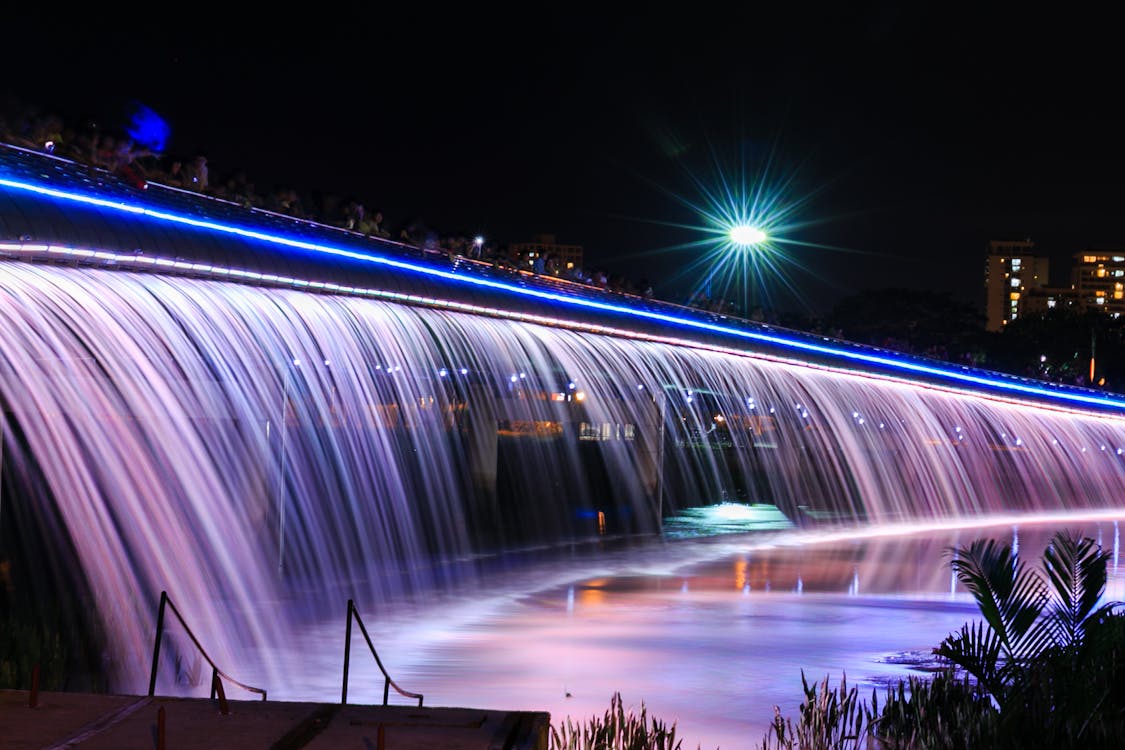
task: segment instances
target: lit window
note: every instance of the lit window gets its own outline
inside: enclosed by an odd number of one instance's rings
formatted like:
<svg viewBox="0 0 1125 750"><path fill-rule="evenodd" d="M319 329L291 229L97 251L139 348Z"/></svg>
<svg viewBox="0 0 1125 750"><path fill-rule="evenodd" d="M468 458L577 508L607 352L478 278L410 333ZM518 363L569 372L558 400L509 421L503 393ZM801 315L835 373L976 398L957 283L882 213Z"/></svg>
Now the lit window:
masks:
<svg viewBox="0 0 1125 750"><path fill-rule="evenodd" d="M1019 287L1021 282L1019 278L1017 277L1013 277L1010 282L1010 286L1013 287L1017 288Z"/></svg>
<svg viewBox="0 0 1125 750"><path fill-rule="evenodd" d="M1047 300L1047 307L1050 308L1054 308L1056 305L1056 300L1052 299Z"/></svg>
<svg viewBox="0 0 1125 750"><path fill-rule="evenodd" d="M613 439L614 429L614 425L607 423L590 423L582 422L579 428L579 440L586 441L605 441Z"/></svg>
<svg viewBox="0 0 1125 750"><path fill-rule="evenodd" d="M1014 301L1020 299L1020 293L1018 292L1011 292L1009 296L1010 299Z"/></svg>
<svg viewBox="0 0 1125 750"><path fill-rule="evenodd" d="M1096 304L1100 305L1104 305L1105 304L1105 300L1104 296L1099 295L1096 299Z"/></svg>
<svg viewBox="0 0 1125 750"><path fill-rule="evenodd" d="M1113 256L1111 261L1118 263L1125 262L1125 256Z"/></svg>
<svg viewBox="0 0 1125 750"><path fill-rule="evenodd" d="M1098 278L1102 278L1106 276L1106 269L1100 265L1095 273Z"/></svg>
<svg viewBox="0 0 1125 750"><path fill-rule="evenodd" d="M1083 256L1083 263L1097 263L1097 256L1091 255Z"/></svg>

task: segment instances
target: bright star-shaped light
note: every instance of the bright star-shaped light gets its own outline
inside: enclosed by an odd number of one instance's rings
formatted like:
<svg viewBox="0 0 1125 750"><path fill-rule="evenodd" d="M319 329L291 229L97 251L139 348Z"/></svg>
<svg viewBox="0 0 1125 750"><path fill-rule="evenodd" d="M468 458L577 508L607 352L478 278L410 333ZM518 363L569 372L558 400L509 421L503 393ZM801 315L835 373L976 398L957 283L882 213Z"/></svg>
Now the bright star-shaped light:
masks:
<svg viewBox="0 0 1125 750"><path fill-rule="evenodd" d="M682 237L678 241L630 256L634 257L679 254L679 263L664 282L682 285L685 304L736 316L748 317L795 304L812 313L811 301L818 297L798 282L803 275L820 285L838 285L824 261L825 252L870 253L801 238L798 233L834 218L809 216L810 201L824 189L826 183L799 178L801 164L783 159L776 143L764 148L743 134L722 140L722 147L708 137L701 147L693 147L671 132L662 139L669 157L680 167L686 184L676 188L652 180L651 185L687 210L681 218L639 220L672 228Z"/></svg>
<svg viewBox="0 0 1125 750"><path fill-rule="evenodd" d="M741 246L754 246L765 242L768 238L766 233L756 227L748 225L737 225L732 227L729 232L730 240L735 244Z"/></svg>

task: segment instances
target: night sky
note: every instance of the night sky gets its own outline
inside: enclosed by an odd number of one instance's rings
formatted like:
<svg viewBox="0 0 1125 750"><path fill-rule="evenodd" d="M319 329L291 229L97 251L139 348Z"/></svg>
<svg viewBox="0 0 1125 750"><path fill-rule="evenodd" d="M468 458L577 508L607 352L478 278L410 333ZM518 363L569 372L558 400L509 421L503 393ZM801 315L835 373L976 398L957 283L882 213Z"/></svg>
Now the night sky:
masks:
<svg viewBox="0 0 1125 750"><path fill-rule="evenodd" d="M971 6L872 2L829 5L653 6L635 15L594 5L492 11L483 6L361 10L332 4L262 20L192 6L191 16L151 19L108 7L33 18L21 9L5 19L2 91L77 122L87 118L111 124L131 99L155 109L172 127L168 156L208 155L213 181L241 168L262 193L283 185L352 197L383 211L392 230L415 219L444 234L483 235L498 243L525 241L542 232L586 248L587 265L654 282L658 295L676 300L700 282L702 270L705 194L759 190L788 212L778 243L792 293L776 280L768 302L778 308L819 312L854 291L892 287L946 291L967 302L980 302L987 240L1029 237L1056 258L1090 247L1125 248L1121 177L1125 154L1121 108L1123 58L1110 37L1115 24L1094 14L1031 15L1025 6L983 17Z"/></svg>

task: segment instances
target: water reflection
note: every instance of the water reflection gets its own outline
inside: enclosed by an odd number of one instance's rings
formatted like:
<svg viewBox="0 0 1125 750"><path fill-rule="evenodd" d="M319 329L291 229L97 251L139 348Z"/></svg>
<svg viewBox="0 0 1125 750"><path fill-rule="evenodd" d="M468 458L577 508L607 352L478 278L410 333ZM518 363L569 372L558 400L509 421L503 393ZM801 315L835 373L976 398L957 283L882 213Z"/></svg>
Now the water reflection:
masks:
<svg viewBox="0 0 1125 750"><path fill-rule="evenodd" d="M814 537L787 532L668 542L645 547L543 560L526 569L495 577L487 588L464 592L461 600L409 611L413 625L384 612L381 641L395 646L384 659L406 689L424 692L432 704L550 711L556 723L568 716L578 721L604 712L614 691L636 709L643 700L651 715L676 722L685 747L749 748L761 740L776 705L794 717L801 697L801 670L813 681L829 676L834 686L843 675L864 694L931 665L930 649L978 613L968 593L949 576L949 548L983 537L1019 544L1020 556L1036 565L1051 535L1064 525L1024 523L1011 525L867 538ZM1094 538L1113 540L1107 599L1125 599L1118 567L1118 521L1064 524ZM557 577L572 573L572 580L540 591L528 584L538 576ZM367 695L378 696L379 686L373 681Z"/></svg>

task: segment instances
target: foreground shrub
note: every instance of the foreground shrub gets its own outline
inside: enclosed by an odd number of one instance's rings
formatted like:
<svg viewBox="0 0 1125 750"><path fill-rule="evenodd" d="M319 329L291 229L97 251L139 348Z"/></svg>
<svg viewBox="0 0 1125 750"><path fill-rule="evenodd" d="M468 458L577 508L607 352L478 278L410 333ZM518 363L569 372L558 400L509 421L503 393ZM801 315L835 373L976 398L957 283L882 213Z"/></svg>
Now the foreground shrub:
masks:
<svg viewBox="0 0 1125 750"><path fill-rule="evenodd" d="M793 750L797 748L816 748L820 750L851 750L862 747L861 740L865 735L868 714L863 703L858 698L858 688L848 689L845 675L839 687L830 689L827 676L818 684L810 686L802 669L801 676L805 699L800 705L798 723L794 726L791 720L783 717L779 708L775 706L775 715L772 725L759 747L763 750Z"/></svg>
<svg viewBox="0 0 1125 750"><path fill-rule="evenodd" d="M1116 601L1098 606L1105 589L1109 556L1094 540L1059 531L1043 554L1042 571L1031 569L1015 555L1011 547L988 539L954 550L953 569L976 599L984 621L966 625L943 641L934 652L971 676L998 708L1000 719L995 747L1121 748L1125 740L1125 621Z"/></svg>
<svg viewBox="0 0 1125 750"><path fill-rule="evenodd" d="M682 741L675 738L675 723L668 725L654 718L649 720L646 708L642 700L639 715L624 709L620 693L615 693L611 699L611 705L603 717L592 717L584 724L574 724L569 717L561 727L551 726L549 747L553 750L680 750Z"/></svg>
<svg viewBox="0 0 1125 750"><path fill-rule="evenodd" d="M927 678L912 676L887 690L887 701L881 712L874 694L871 709L867 711L869 747L903 750L969 750L973 748L993 748L997 746L999 715L988 696L969 680L946 671Z"/></svg>
<svg viewBox="0 0 1125 750"><path fill-rule="evenodd" d="M36 623L26 621L10 614L0 618L0 688L26 690L31 688L33 669L40 667L39 687L44 690L59 690L64 687L69 657L63 638L57 630L45 628Z"/></svg>
<svg viewBox="0 0 1125 750"><path fill-rule="evenodd" d="M868 747L907 750L990 748L998 750L1036 748L1087 750L1125 747L1125 618L1117 601L1099 606L1106 584L1108 555L1092 540L1060 531L1043 554L1042 572L1031 569L1008 547L986 539L953 550L952 569L974 597L984 618L947 637L934 651L948 667L930 679L912 677L889 689L881 710L875 692L869 706L843 683L830 691L827 680L810 688L802 671L805 696L796 727L775 708L775 719L760 747L764 750L855 750Z"/></svg>

